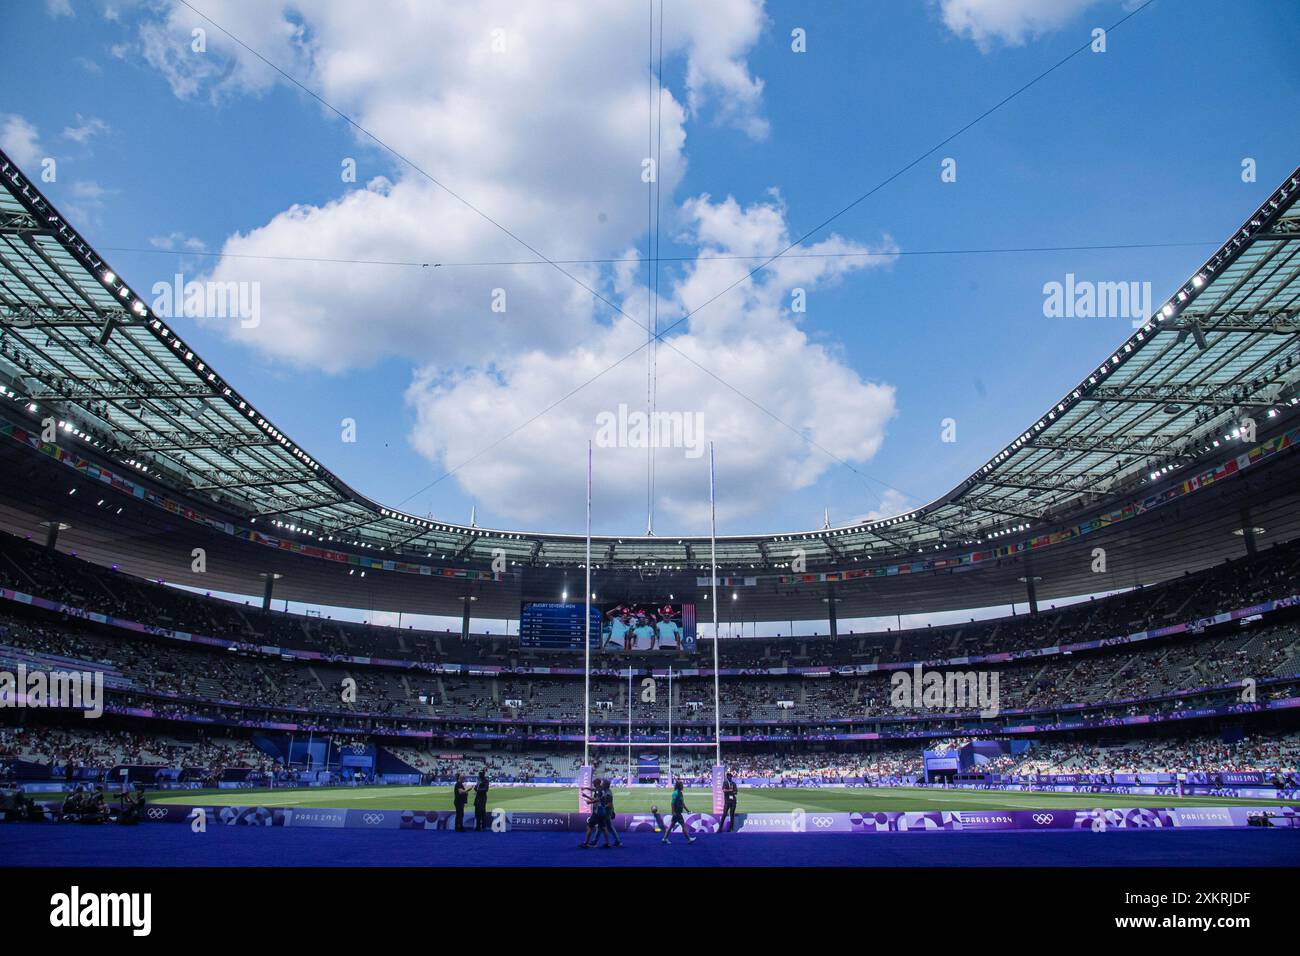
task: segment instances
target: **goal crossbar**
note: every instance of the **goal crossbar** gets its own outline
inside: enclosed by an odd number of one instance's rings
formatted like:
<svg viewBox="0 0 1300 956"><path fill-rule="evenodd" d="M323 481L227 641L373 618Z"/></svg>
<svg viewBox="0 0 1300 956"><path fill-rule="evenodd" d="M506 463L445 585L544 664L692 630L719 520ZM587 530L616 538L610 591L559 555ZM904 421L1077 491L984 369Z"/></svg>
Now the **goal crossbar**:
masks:
<svg viewBox="0 0 1300 956"><path fill-rule="evenodd" d="M717 742L713 741L699 742L679 742L675 741L639 742L634 741L630 744L634 749L641 748L713 748L717 746ZM612 741L605 741L589 740L588 747L610 747L627 748L629 744L628 740Z"/></svg>

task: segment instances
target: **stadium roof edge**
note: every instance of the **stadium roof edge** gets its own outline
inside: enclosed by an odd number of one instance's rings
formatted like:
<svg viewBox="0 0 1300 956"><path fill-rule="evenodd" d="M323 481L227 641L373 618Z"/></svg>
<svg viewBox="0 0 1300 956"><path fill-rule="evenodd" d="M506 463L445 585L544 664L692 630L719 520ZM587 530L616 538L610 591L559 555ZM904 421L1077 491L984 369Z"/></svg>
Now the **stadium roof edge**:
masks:
<svg viewBox="0 0 1300 956"><path fill-rule="evenodd" d="M312 521L278 521L286 533L369 548L427 551L473 560L477 540L530 542L532 561L545 546L584 541L584 535L476 527L413 515L378 503L355 490L287 436L189 347L109 265L0 150L0 279L0 371L30 399L61 406L94 451L199 499L203 496L251 522L308 512ZM989 460L946 494L918 508L888 518L807 531L719 536L719 543L754 546L724 557L727 564L752 560L773 567L765 544L823 541L828 560L936 551L1023 530L1073 514L1163 476L1193 459L1247 407L1292 413L1298 376L1293 348L1300 325L1300 218L1294 213L1300 178L1298 167L1216 251L1089 375ZM602 547L628 546L632 564L664 559L693 566L689 548L707 536L597 535ZM854 536L854 555L832 542ZM1183 423L1168 429L1163 414ZM558 550L552 560L573 561ZM196 484L194 475L217 476Z"/></svg>

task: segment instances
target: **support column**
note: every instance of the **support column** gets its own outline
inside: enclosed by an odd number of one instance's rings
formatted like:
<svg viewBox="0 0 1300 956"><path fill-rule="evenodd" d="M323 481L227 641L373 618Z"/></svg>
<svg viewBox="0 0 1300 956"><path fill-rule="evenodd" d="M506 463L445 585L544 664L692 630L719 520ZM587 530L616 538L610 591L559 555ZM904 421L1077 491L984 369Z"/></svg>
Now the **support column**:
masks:
<svg viewBox="0 0 1300 956"><path fill-rule="evenodd" d="M1252 557L1256 555L1257 551L1257 545L1255 535L1255 528L1253 525L1249 506L1243 506L1240 510L1241 530L1248 555Z"/></svg>
<svg viewBox="0 0 1300 956"><path fill-rule="evenodd" d="M461 630L461 636L462 640L468 639L470 633L471 613L471 604L476 598L471 595L466 595L463 599L463 608Z"/></svg>
<svg viewBox="0 0 1300 956"><path fill-rule="evenodd" d="M1027 599L1029 607L1029 612L1030 616L1037 616L1039 612L1036 594L1036 584L1042 580L1041 576L1037 576L1030 573L1018 579L1026 584Z"/></svg>
<svg viewBox="0 0 1300 956"><path fill-rule="evenodd" d="M279 579L283 575L273 572L261 572L264 582L262 608L265 612L270 610L273 597L274 585L275 580Z"/></svg>
<svg viewBox="0 0 1300 956"><path fill-rule="evenodd" d="M50 550L54 550L58 539L59 533L63 530L67 530L71 527L69 524L56 520L46 521L40 523L46 528L45 547Z"/></svg>
<svg viewBox="0 0 1300 956"><path fill-rule="evenodd" d="M838 638L838 631L837 612L836 605L838 600L835 594L835 588L831 585L828 590L828 595L827 599L828 607L829 632L832 639Z"/></svg>

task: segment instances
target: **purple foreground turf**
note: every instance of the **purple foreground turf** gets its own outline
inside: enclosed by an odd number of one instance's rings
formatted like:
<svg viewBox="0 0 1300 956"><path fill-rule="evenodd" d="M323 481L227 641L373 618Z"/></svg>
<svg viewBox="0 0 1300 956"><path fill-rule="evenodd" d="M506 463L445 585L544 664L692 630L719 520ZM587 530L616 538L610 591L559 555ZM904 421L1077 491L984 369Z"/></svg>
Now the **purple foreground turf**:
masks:
<svg viewBox="0 0 1300 956"><path fill-rule="evenodd" d="M9 824L0 826L0 857L6 866L367 866L684 866L1300 866L1300 829L1089 831L851 835L784 834L702 836L691 846L678 836L666 847L655 834L627 834L623 849L578 850L579 835L564 833L472 833L376 831L215 826L198 835L182 824L152 824L132 828Z"/></svg>

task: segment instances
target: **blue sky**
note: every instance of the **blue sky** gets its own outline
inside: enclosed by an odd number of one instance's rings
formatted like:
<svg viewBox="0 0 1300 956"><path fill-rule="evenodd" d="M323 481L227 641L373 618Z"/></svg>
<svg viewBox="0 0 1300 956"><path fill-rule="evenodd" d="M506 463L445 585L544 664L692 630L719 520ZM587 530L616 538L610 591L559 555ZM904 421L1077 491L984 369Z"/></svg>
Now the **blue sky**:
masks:
<svg viewBox="0 0 1300 956"><path fill-rule="evenodd" d="M187 340L323 463L370 497L421 514L494 526L580 531L582 468L595 414L646 402L644 352L451 476L436 480L646 337L551 266L454 266L454 262L531 258L531 253L388 154L179 4L75 1L17 5L7 12L13 43L0 67L0 143L35 175L46 156L59 163L48 193L135 287L173 277L259 283L263 314L252 332L220 317L175 321ZM677 348L853 466L832 461L665 345L659 348L659 408L699 414L717 447L723 533L802 529L921 504L953 487L1084 375L1131 328L1127 318L1045 318L1043 284L1065 279L1150 282L1157 306L1298 162L1300 74L1287 41L1300 34L1300 7L1285 2L1156 0L1108 36L1105 53L1082 53L810 239L823 252L891 251L874 259L788 260L706 306L675 330ZM666 0L660 232L661 268L661 325L737 279L736 262L707 256L776 250L871 188L1138 6L1116 2L996 0L813 5L735 0L706 7ZM524 3L394 6L194 0L194 5L549 257L591 259L645 255L647 193L638 171L652 124L649 94L650 3L558 5L550 18ZM597 448L597 531L636 533L646 525L645 451ZM705 460L667 448L656 451L656 528L662 533L704 533ZM645 264L565 267L635 318L645 322ZM281 262L272 256L447 262L441 267ZM932 255L943 251L1119 244L1146 248ZM494 287L516 301L502 317L487 307ZM193 25L208 27L206 53L188 50ZM792 288L806 288L807 312L790 312ZM357 183L340 181L343 158L357 160ZM956 182L939 179L944 157L957 160ZM941 442L942 419L956 419L957 441ZM1256 161L1257 182L1242 182L1242 159ZM342 441L342 419L357 421L357 441ZM807 52L791 51L793 29L806 31ZM188 249L262 257L178 255Z"/></svg>

